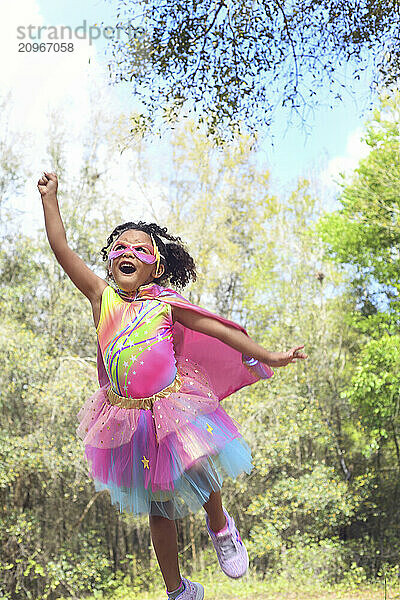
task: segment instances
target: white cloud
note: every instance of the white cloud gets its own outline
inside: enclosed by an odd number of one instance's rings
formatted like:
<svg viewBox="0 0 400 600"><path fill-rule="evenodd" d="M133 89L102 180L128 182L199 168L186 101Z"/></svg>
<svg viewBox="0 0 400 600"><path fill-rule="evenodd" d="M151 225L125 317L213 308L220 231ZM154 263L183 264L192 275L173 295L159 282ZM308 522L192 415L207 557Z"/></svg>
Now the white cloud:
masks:
<svg viewBox="0 0 400 600"><path fill-rule="evenodd" d="M345 152L343 155L334 157L330 159L327 166L321 173L321 183L329 187L336 187L337 183L340 179L341 174L348 176L356 168L360 160L368 155L369 151L369 146L361 139L363 132L361 128L358 128L348 135Z"/></svg>
<svg viewBox="0 0 400 600"><path fill-rule="evenodd" d="M19 52L19 44L24 43L30 44L36 41L28 36L28 26L33 24L36 28L43 25L44 20L36 0L18 0L11 3L0 3L0 21L8 24L0 38L0 54L8 58L2 62L0 73L0 93L5 94L11 90L12 96L12 113L14 125L20 124L22 129L38 132L45 130L47 112L59 106L68 106L78 121L83 119L88 109L87 81L89 74L95 74L100 69L95 59L96 50L94 45L89 45L88 40L73 39L74 51L64 52L51 50L43 52ZM47 31L41 31L40 41L49 42ZM18 39L18 35L25 35L24 39ZM18 34L17 27L23 28Z"/></svg>
<svg viewBox="0 0 400 600"><path fill-rule="evenodd" d="M24 193L13 199L13 206L23 212L21 224L25 232L29 232L42 222L41 208L37 196L36 182L42 170L55 168L50 164L46 164L48 132L50 126L49 117L50 113L58 115L68 133L68 141L63 147L72 171L76 171L81 160L83 138L94 111L101 108L106 116L119 112L121 103L108 85L109 80L106 65L97 58L95 44L91 45L88 39L79 39L73 36L74 52L17 52L20 41L32 43L28 36L28 25L35 26L34 34L37 38L37 27L44 25L44 19L36 0L16 0L12 2L0 2L0 22L8 24L0 37L0 52L4 59L0 71L0 95L7 98L10 94L7 110L8 129L21 134L25 137L24 150L27 170L34 175L34 181L28 179ZM46 29L40 33L42 42L55 41L48 39ZM18 40L17 27L26 35L24 40ZM61 24L53 23L59 33Z"/></svg>
<svg viewBox="0 0 400 600"><path fill-rule="evenodd" d="M25 68L31 64L33 55L18 52L17 26L27 26L32 23L43 24L43 18L40 14L39 8L35 0L17 0L13 2L4 2L0 3L0 19L3 24L2 33L0 37L0 46L1 56L6 58L2 62L2 67L0 70L0 88L19 87L22 83L19 78L24 70L27 74L28 70Z"/></svg>

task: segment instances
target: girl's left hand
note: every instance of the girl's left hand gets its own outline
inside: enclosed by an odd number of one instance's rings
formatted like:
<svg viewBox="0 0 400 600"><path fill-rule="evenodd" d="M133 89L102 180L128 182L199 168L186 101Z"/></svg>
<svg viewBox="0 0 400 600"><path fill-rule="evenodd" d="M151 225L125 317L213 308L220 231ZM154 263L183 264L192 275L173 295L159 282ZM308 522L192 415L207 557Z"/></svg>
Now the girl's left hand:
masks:
<svg viewBox="0 0 400 600"><path fill-rule="evenodd" d="M285 366L300 359L305 359L309 356L303 352L299 352L305 346L303 345L295 347L291 348L289 351L281 353L281 356L275 364L274 366Z"/></svg>

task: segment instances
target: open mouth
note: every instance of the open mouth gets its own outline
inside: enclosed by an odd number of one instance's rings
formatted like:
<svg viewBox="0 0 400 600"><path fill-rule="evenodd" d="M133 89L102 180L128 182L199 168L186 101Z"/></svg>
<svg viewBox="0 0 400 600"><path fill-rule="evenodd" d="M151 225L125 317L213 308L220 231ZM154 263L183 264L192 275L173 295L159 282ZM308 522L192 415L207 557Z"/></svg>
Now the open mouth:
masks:
<svg viewBox="0 0 400 600"><path fill-rule="evenodd" d="M123 273L128 275L133 273L137 270L136 269L131 263L123 262L119 265L119 270Z"/></svg>

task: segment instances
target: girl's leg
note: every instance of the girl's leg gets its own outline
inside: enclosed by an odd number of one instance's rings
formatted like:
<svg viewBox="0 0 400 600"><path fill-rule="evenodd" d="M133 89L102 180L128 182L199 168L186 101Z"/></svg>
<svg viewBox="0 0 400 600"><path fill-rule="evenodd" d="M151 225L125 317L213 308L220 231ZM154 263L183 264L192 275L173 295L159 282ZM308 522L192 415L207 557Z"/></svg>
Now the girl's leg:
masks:
<svg viewBox="0 0 400 600"><path fill-rule="evenodd" d="M181 579L178 562L178 557L177 534L175 521L159 516L149 515L149 521L152 540L156 555L165 584L169 592L176 590L180 586Z"/></svg>
<svg viewBox="0 0 400 600"><path fill-rule="evenodd" d="M220 492L211 492L208 502L203 505L207 513L207 527L217 555L219 563L223 572L228 576L235 579L244 575L248 568L249 563L247 551L241 539L233 518L228 515L227 518L223 510L221 496Z"/></svg>
<svg viewBox="0 0 400 600"><path fill-rule="evenodd" d="M211 492L209 499L203 506L207 513L209 521L209 526L213 532L217 532L224 528L226 524L226 518L222 506L221 492L220 491L216 492Z"/></svg>

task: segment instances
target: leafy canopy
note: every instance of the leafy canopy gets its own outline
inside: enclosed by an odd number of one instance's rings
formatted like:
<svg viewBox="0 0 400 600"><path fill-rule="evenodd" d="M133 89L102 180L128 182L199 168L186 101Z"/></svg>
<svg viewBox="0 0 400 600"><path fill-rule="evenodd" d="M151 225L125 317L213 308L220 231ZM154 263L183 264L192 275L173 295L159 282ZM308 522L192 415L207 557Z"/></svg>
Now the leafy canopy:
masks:
<svg viewBox="0 0 400 600"><path fill-rule="evenodd" d="M183 107L200 113L199 120L206 123L209 134L221 133L224 126L228 125L232 134L243 123L251 130L271 122L274 109L279 105L287 106L302 116L306 107L311 107L318 88L329 90L330 96L340 98L344 87L342 67L346 67L348 88L353 78L359 79L363 71L368 71L369 84L390 83L397 78L400 57L399 12L397 0L312 0L289 1L241 0L234 1L187 0L120 0L117 14L119 33L112 42L111 74L115 81L131 81L134 91L148 111L147 124L153 124L161 115L168 121L174 121Z"/></svg>
<svg viewBox="0 0 400 600"><path fill-rule="evenodd" d="M319 225L320 232L326 243L327 254L353 274L351 285L355 294L362 317L374 316L392 323L392 327L397 331L399 319L400 263L400 246L399 242L400 224L400 158L399 151L400 129L399 125L400 91L392 95L382 98L380 107L366 127L365 140L370 149L368 156L361 160L357 168L350 178L343 180L340 198L341 206L340 210L326 216Z"/></svg>

